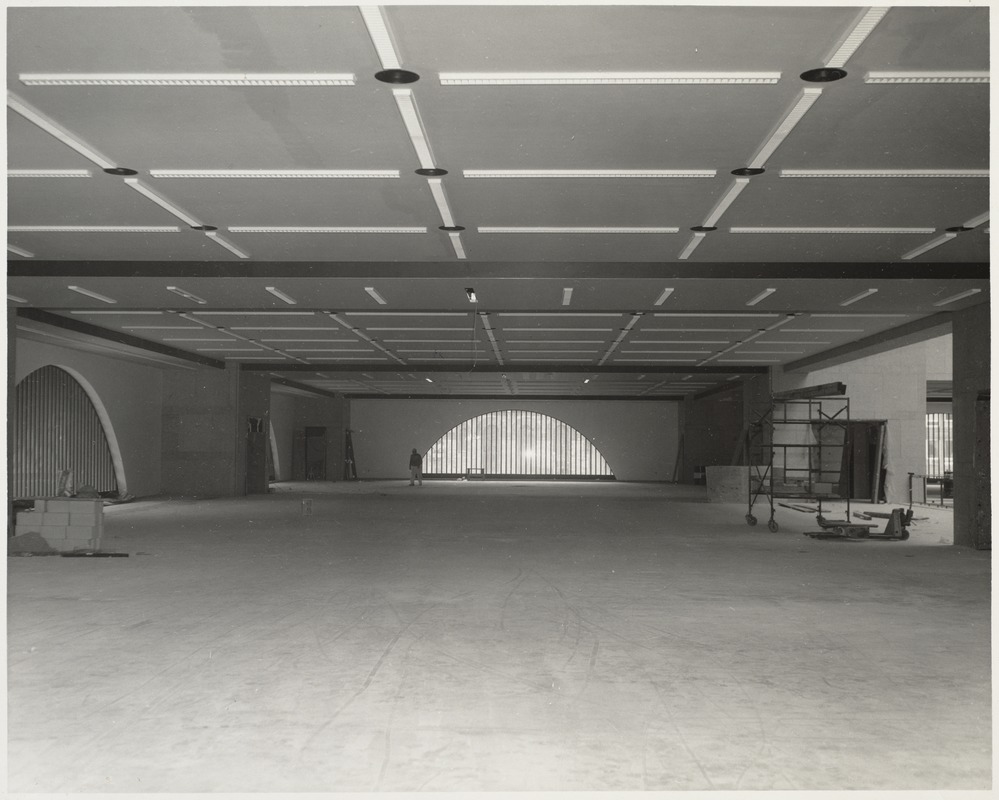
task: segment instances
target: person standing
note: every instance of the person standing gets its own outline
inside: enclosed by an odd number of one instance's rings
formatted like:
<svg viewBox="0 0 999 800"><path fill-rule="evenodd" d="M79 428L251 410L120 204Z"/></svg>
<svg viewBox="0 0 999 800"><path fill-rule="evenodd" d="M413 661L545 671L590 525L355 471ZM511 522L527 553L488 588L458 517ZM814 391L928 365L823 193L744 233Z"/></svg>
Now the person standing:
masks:
<svg viewBox="0 0 999 800"><path fill-rule="evenodd" d="M410 455L409 464L411 477L409 485L413 486L414 482L418 480L420 486L422 486L422 457L415 447Z"/></svg>

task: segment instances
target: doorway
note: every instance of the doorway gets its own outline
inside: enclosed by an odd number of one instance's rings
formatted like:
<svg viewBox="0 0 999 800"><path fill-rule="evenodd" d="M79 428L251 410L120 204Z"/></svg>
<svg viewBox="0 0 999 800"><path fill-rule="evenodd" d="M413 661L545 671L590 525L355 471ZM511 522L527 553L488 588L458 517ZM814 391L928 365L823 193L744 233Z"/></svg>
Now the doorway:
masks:
<svg viewBox="0 0 999 800"><path fill-rule="evenodd" d="M322 481L327 479L327 446L326 439L327 431L326 427L305 427L305 464L306 480Z"/></svg>
<svg viewBox="0 0 999 800"><path fill-rule="evenodd" d="M885 500L885 490L884 483L886 471L885 455L886 449L885 438L887 427L886 420L850 420L848 424L847 472L849 477L849 495L851 499L881 502Z"/></svg>

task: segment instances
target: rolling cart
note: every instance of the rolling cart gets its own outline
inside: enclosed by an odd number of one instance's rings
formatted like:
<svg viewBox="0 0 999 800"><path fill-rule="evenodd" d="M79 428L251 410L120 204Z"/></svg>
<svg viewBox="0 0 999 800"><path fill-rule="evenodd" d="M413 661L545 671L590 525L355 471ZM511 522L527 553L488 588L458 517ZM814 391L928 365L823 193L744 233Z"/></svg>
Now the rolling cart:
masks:
<svg viewBox="0 0 999 800"><path fill-rule="evenodd" d="M848 456L849 398L840 396L802 399L772 400L768 405L754 409L747 429L746 451L749 468L749 486L748 509L745 519L748 525L755 526L758 521L753 508L762 499L769 504L768 530L776 532L780 529L775 518L775 500L779 498L814 501L831 500L846 500L846 516L850 516L850 499L845 465Z"/></svg>

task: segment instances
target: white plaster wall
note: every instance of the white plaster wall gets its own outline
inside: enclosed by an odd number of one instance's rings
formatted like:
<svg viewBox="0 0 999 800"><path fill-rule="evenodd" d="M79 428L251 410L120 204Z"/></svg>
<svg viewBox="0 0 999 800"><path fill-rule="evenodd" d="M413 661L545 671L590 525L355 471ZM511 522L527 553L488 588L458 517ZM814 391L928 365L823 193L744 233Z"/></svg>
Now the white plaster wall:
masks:
<svg viewBox="0 0 999 800"><path fill-rule="evenodd" d="M679 405L670 402L432 400L351 400L349 412L359 479L407 478L408 474L408 455L414 447L424 454L447 431L466 420L491 411L521 409L547 414L568 424L588 438L604 457L619 480L650 481L668 481L672 479L678 446Z"/></svg>
<svg viewBox="0 0 999 800"><path fill-rule="evenodd" d="M108 415L118 447L124 472L124 487L119 481L119 491L139 496L149 496L161 493L161 418L164 369L31 340L18 338L15 353L15 381L19 381L38 368L49 365L67 368L83 377L98 394Z"/></svg>
<svg viewBox="0 0 999 800"><path fill-rule="evenodd" d="M295 407L295 398L285 393L271 390L270 423L274 430L277 451L275 460L276 472L275 478L279 481L286 481L291 480L292 472L292 455Z"/></svg>
<svg viewBox="0 0 999 800"><path fill-rule="evenodd" d="M953 337L951 333L947 335L932 339L924 343L926 355L926 380L953 380Z"/></svg>
<svg viewBox="0 0 999 800"><path fill-rule="evenodd" d="M886 496L889 503L908 503L908 472L923 473L925 469L926 432L925 427L927 366L930 348L927 341L823 369L789 372L774 371L774 392L840 381L846 385L846 394L850 401L850 418L858 420L887 420L887 434L888 474L886 480ZM941 347L937 342L932 348Z"/></svg>

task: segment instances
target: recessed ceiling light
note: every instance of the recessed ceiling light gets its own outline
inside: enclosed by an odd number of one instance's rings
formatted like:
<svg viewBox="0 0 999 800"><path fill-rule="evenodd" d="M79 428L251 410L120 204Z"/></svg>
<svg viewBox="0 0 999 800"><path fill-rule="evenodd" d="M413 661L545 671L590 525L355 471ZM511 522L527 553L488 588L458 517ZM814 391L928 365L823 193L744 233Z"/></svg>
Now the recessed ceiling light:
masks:
<svg viewBox="0 0 999 800"><path fill-rule="evenodd" d="M777 291L775 288L767 288L745 303L748 306L754 306Z"/></svg>
<svg viewBox="0 0 999 800"><path fill-rule="evenodd" d="M91 177L92 173L86 169L7 169L7 178L66 178Z"/></svg>
<svg viewBox="0 0 999 800"><path fill-rule="evenodd" d="M800 74L801 79L808 82L831 82L843 79L847 76L847 72L839 68L831 68L825 67L808 70Z"/></svg>
<svg viewBox="0 0 999 800"><path fill-rule="evenodd" d="M762 174L766 171L764 168L741 167L731 171L731 174L738 176L754 176Z"/></svg>
<svg viewBox="0 0 999 800"><path fill-rule="evenodd" d="M690 231L704 233L716 231L718 227L712 226L708 226L699 225L690 227Z"/></svg>
<svg viewBox="0 0 999 800"><path fill-rule="evenodd" d="M202 223L141 182L138 178L125 178L124 183L160 206L192 227L200 226Z"/></svg>
<svg viewBox="0 0 999 800"><path fill-rule="evenodd" d="M171 292L199 304L207 304L207 301L193 294L175 286L167 286L166 289Z"/></svg>
<svg viewBox="0 0 999 800"><path fill-rule="evenodd" d="M207 231L204 235L240 258L245 259L249 258L249 255L221 236L216 232Z"/></svg>
<svg viewBox="0 0 999 800"><path fill-rule="evenodd" d="M297 301L275 287L271 286L265 286L266 291L288 304L293 305L297 304Z"/></svg>
<svg viewBox="0 0 999 800"><path fill-rule="evenodd" d="M679 228L664 227L531 227L477 227L478 233L515 234L670 234L679 232Z"/></svg>
<svg viewBox="0 0 999 800"><path fill-rule="evenodd" d="M781 169L778 177L787 178L942 178L988 178L991 170L985 169L837 169L825 170L803 169Z"/></svg>
<svg viewBox="0 0 999 800"><path fill-rule="evenodd" d="M573 170L565 169L528 169L510 170L488 169L472 169L463 171L464 178L564 178L639 179L684 178L713 178L717 175L717 170L694 170L614 169Z"/></svg>
<svg viewBox="0 0 999 800"><path fill-rule="evenodd" d="M198 178L221 179L396 179L400 177L400 170L373 170L351 169L329 170L307 169L300 170L290 169L243 169L239 170L222 169L218 170L204 169L154 169L149 171L150 176L161 178Z"/></svg>
<svg viewBox="0 0 999 800"><path fill-rule="evenodd" d="M943 235L935 238L921 246L916 248L901 256L902 260L909 260L941 245L952 239L957 237L958 233L944 233Z"/></svg>
<svg viewBox="0 0 999 800"><path fill-rule="evenodd" d="M766 84L776 84L780 79L780 72L533 72L461 73L439 73L439 82L443 86L478 85L617 85Z"/></svg>
<svg viewBox="0 0 999 800"><path fill-rule="evenodd" d="M419 80L420 76L416 73L408 70L400 69L386 69L375 73L375 77L378 81L391 84L406 84L413 83Z"/></svg>
<svg viewBox="0 0 999 800"><path fill-rule="evenodd" d="M364 291L378 303L382 305L388 304L387 302L381 294L377 290L372 287L365 287Z"/></svg>
<svg viewBox="0 0 999 800"><path fill-rule="evenodd" d="M228 231L235 233L267 233L290 234L423 234L427 232L427 227L362 227L358 226L340 227L317 227L291 226L287 227L269 226L229 226Z"/></svg>
<svg viewBox="0 0 999 800"><path fill-rule="evenodd" d="M989 71L871 71L866 74L864 79L866 83L921 83L925 84L942 83L990 83Z"/></svg>
<svg viewBox="0 0 999 800"><path fill-rule="evenodd" d="M932 304L936 307L942 306L974 295L981 292L982 290L978 288L974 288L949 297Z"/></svg>
<svg viewBox="0 0 999 800"><path fill-rule="evenodd" d="M8 107L74 150L103 169L112 168L118 166L98 151L94 149L34 108L23 100L12 93L8 91L7 100Z"/></svg>
<svg viewBox="0 0 999 800"><path fill-rule="evenodd" d="M866 298L878 292L878 289L874 288L870 288L862 292L843 301L838 305L843 306L847 306Z"/></svg>
<svg viewBox="0 0 999 800"><path fill-rule="evenodd" d="M201 225L197 226L192 226L194 230L196 230L205 232L210 231L216 231L218 230L217 226L209 225Z"/></svg>
<svg viewBox="0 0 999 800"><path fill-rule="evenodd" d="M764 167L768 159L786 138L822 93L821 89L808 88L803 90L794 104L772 134L749 163L747 168L760 168Z"/></svg>
<svg viewBox="0 0 999 800"><path fill-rule="evenodd" d="M34 258L34 253L10 244L8 244L6 249L10 252L23 257L30 258Z"/></svg>
<svg viewBox="0 0 999 800"><path fill-rule="evenodd" d="M436 165L417 106L411 90L407 89L394 89L393 93L401 116L419 160L422 169L434 169Z"/></svg>
<svg viewBox="0 0 999 800"><path fill-rule="evenodd" d="M926 234L934 232L935 228L847 227L731 227L728 232L735 234Z"/></svg>
<svg viewBox="0 0 999 800"><path fill-rule="evenodd" d="M71 285L66 287L73 291L91 298L99 300L106 303L113 304L117 303L118 301L102 294L97 293L78 286Z"/></svg>
<svg viewBox="0 0 999 800"><path fill-rule="evenodd" d="M175 233L181 230L176 226L125 226L103 225L88 226L74 225L37 225L33 226L23 225L8 226L8 231L13 232L65 232L88 233Z"/></svg>
<svg viewBox="0 0 999 800"><path fill-rule="evenodd" d="M562 295L562 306L569 306L571 303L571 299L573 292L573 287L564 287Z"/></svg>
<svg viewBox="0 0 999 800"><path fill-rule="evenodd" d="M138 174L138 171L134 169L118 166L120 167L112 167L104 168L103 171L108 174L118 176L130 176Z"/></svg>
<svg viewBox="0 0 999 800"><path fill-rule="evenodd" d="M23 84L33 86L256 86L355 86L355 76L350 73L61 73L22 73L18 77Z"/></svg>

